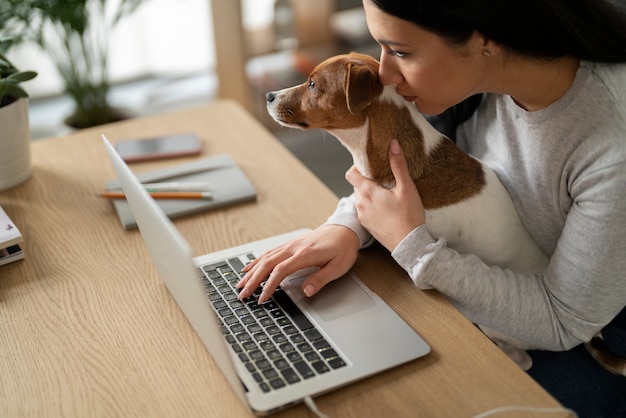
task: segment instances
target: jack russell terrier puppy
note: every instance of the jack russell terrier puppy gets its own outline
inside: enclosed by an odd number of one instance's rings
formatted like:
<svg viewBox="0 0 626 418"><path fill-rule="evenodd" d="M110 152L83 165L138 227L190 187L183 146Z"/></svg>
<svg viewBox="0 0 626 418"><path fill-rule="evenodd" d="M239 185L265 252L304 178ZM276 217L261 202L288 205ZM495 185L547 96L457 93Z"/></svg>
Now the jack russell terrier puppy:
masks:
<svg viewBox="0 0 626 418"><path fill-rule="evenodd" d="M395 138L400 142L412 177L419 191L426 213L426 226L432 236L445 238L448 246L462 253L473 253L486 263L519 272L543 273L549 261L523 225L508 193L493 171L476 159L463 152L427 122L414 105L398 94L394 86L383 86L378 79L379 62L370 56L352 53L329 58L314 69L304 84L266 94L268 112L280 124L287 127L304 129L321 128L335 136L351 153L356 168L365 176L386 187L394 187L394 178L388 161L388 150L391 140ZM481 326L482 330L508 355L524 369L529 369L533 362L524 350L532 348L494 330ZM591 351L601 364L606 350L601 347ZM626 373L625 367L620 374Z"/></svg>

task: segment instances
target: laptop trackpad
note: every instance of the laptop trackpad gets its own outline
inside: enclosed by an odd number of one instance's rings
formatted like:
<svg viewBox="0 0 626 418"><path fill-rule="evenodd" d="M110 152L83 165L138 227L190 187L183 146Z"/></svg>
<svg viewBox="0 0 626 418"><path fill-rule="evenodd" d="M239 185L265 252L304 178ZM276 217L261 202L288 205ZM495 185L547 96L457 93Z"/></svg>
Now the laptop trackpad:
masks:
<svg viewBox="0 0 626 418"><path fill-rule="evenodd" d="M324 321L329 321L367 309L376 306L376 301L371 298L348 274L331 282L325 286L315 295L311 297L306 297L302 291L302 284L308 276L303 276L291 279L282 285L283 289L288 290L295 302L308 304Z"/></svg>

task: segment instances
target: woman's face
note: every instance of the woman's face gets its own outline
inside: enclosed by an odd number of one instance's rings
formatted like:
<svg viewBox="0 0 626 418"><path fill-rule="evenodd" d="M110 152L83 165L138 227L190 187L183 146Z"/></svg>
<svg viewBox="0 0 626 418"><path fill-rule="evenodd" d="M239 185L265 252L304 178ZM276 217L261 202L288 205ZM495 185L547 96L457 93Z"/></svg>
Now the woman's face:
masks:
<svg viewBox="0 0 626 418"><path fill-rule="evenodd" d="M488 58L483 55L484 48L484 38L476 32L465 45L452 45L439 36L409 21L397 18L382 11L369 0L363 0L369 30L373 37L381 46L379 78L383 85L395 85L398 93L414 103L421 112L428 115L436 115L472 95L483 91Z"/></svg>

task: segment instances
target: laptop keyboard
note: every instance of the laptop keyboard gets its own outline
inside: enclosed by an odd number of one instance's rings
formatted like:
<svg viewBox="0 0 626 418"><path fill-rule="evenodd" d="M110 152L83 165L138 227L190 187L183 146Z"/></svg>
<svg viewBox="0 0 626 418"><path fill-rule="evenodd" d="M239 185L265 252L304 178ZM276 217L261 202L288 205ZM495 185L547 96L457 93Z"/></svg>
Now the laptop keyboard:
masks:
<svg viewBox="0 0 626 418"><path fill-rule="evenodd" d="M277 289L270 300L260 305L256 302L261 292L261 287L250 297L242 301L238 301L238 291L235 286L243 276L242 270L245 266L238 257L221 262L200 267L201 277L207 296L212 304L220 324L220 328L226 340L258 384L262 391L267 392L300 382L345 366L345 362L333 347L314 326L282 289ZM253 261L254 256L250 254L243 257Z"/></svg>

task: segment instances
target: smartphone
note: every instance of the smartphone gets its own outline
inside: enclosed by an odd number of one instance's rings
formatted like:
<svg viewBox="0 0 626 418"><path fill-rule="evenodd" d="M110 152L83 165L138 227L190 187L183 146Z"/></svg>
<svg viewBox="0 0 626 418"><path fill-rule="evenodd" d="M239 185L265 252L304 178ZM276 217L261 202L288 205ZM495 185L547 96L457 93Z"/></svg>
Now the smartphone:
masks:
<svg viewBox="0 0 626 418"><path fill-rule="evenodd" d="M199 139L195 133L186 133L184 134L177 134L151 138L122 140L115 143L114 147L123 160L129 163L162 159L186 156L198 155L201 151L201 144Z"/></svg>

